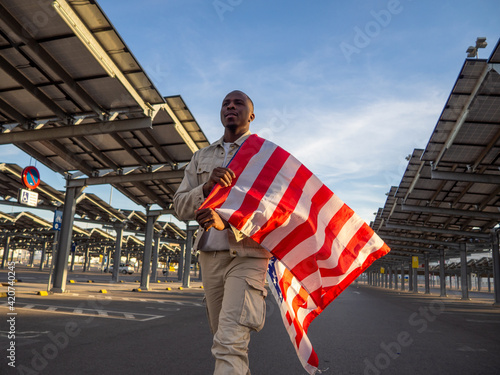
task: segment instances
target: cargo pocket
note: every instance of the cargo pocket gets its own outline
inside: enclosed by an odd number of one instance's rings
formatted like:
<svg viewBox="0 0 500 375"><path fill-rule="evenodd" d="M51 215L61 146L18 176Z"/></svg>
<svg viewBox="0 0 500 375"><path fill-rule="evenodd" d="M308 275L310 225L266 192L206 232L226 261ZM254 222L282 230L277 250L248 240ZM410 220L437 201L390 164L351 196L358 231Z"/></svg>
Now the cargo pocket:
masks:
<svg viewBox="0 0 500 375"><path fill-rule="evenodd" d="M248 327L256 331L260 331L264 327L266 310L265 298L267 295L267 291L264 286L252 280L247 280L248 287L245 291L244 302L239 321L241 325Z"/></svg>

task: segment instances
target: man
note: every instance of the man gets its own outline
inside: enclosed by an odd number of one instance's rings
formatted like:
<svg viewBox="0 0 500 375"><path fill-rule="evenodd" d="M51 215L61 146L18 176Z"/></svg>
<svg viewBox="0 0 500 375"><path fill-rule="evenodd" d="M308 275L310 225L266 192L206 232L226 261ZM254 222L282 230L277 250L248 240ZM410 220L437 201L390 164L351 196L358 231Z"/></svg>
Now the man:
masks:
<svg viewBox="0 0 500 375"><path fill-rule="evenodd" d="M270 253L254 241L231 226L212 209L197 210L215 185L229 186L235 176L233 171L226 166L250 133L249 128L255 117L253 103L247 95L240 91L232 91L223 99L220 116L224 131L223 137L209 146L196 152L185 170L184 178L174 197L174 206L180 220L196 220L200 226L194 248L201 251L199 259L202 271L209 324L214 335L212 353L216 360L214 375L243 375L250 374L248 363L248 347L251 331L258 331L263 327L265 318L265 298L267 294L265 287L265 277Z"/></svg>

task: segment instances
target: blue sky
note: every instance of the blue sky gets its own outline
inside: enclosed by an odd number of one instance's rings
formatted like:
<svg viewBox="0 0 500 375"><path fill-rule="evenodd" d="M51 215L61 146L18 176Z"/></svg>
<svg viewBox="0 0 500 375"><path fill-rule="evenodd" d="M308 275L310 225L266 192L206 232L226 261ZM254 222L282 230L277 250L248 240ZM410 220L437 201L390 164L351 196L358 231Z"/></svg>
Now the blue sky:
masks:
<svg viewBox="0 0 500 375"><path fill-rule="evenodd" d="M220 104L226 93L234 89L244 90L254 100L256 117L251 127L252 131L278 144L297 157L367 222L373 219L373 213L384 204L391 185L398 185L407 164L405 157L416 148L425 148L466 56L465 50L480 36L487 37L488 47L478 53L480 58L488 58L500 35L500 3L496 0L459 1L395 0L373 1L291 0L287 1L235 0L141 0L99 0L99 4L163 96L181 94L210 141L218 139L222 133L219 117ZM0 146L3 162L14 162L27 166L31 159L9 146ZM64 180L52 172L46 171L41 167L42 179L63 190ZM114 191L112 205L118 208L138 208L134 204ZM110 187L87 188L109 202ZM9 212L4 205L0 210Z"/></svg>

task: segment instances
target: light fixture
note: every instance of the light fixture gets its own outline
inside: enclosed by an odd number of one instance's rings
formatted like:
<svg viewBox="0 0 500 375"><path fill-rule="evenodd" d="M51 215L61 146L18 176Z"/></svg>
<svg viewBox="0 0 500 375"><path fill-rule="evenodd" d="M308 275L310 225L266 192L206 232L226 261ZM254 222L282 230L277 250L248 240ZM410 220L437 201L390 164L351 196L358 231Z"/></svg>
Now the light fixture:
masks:
<svg viewBox="0 0 500 375"><path fill-rule="evenodd" d="M467 50L466 49L467 57L471 58L476 57L477 57L479 48L484 48L487 46L486 37L478 37L476 40L475 46L469 46Z"/></svg>
<svg viewBox="0 0 500 375"><path fill-rule="evenodd" d="M485 48L487 46L486 37L478 37L476 41L476 48Z"/></svg>

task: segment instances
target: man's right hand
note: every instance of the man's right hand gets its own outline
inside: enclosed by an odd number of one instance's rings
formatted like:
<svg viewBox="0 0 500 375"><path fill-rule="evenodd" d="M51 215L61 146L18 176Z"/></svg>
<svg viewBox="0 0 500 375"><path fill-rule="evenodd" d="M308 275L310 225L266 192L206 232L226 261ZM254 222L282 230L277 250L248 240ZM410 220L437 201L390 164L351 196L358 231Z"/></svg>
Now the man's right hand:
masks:
<svg viewBox="0 0 500 375"><path fill-rule="evenodd" d="M203 186L203 193L206 198L214 186L218 183L223 187L230 186L232 181L236 176L234 172L230 168L218 167L212 171L209 179Z"/></svg>

